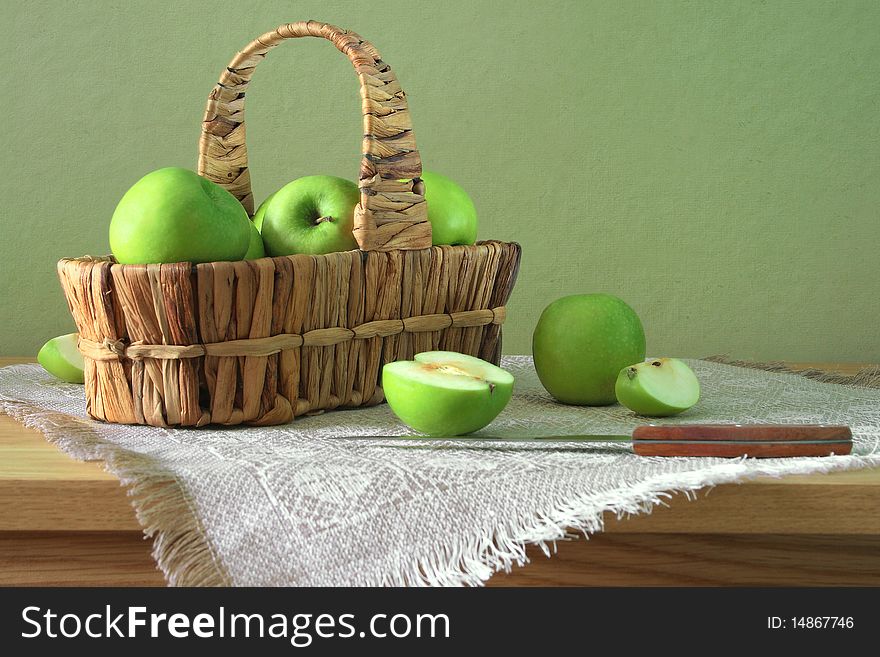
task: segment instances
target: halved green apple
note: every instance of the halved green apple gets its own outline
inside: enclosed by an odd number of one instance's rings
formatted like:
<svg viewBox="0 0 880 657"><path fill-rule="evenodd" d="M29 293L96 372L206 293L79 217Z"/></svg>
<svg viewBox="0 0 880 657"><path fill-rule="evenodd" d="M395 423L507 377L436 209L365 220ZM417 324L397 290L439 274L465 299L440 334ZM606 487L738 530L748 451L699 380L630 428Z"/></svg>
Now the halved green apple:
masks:
<svg viewBox="0 0 880 657"><path fill-rule="evenodd" d="M698 379L691 369L682 361L674 358L655 358L621 369L616 382L615 391L618 401L631 410L640 415L661 417L678 414L694 406L700 398L700 387Z"/></svg>
<svg viewBox="0 0 880 657"><path fill-rule="evenodd" d="M83 358L77 347L78 333L71 333L50 339L39 351L37 359L46 371L64 381L71 383L84 383L84 365Z"/></svg>
<svg viewBox="0 0 880 657"><path fill-rule="evenodd" d="M455 352L435 351L416 354L414 361L399 361L386 364L382 372L382 382L387 402L394 413L406 424L417 431L431 435L455 436L474 432L488 425L505 408L513 392L514 377L503 369L478 358Z"/></svg>

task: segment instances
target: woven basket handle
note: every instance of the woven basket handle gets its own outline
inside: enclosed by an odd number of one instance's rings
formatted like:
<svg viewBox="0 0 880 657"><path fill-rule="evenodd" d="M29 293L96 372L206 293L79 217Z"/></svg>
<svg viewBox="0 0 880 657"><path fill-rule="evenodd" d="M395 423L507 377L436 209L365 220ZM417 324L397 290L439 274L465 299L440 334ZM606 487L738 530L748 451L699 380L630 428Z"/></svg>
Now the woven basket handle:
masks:
<svg viewBox="0 0 880 657"><path fill-rule="evenodd" d="M353 234L362 250L420 249L431 247L431 232L421 179L421 160L416 146L405 95L389 66L383 62L377 50L357 34L325 23L307 21L282 25L254 40L233 58L209 96L200 138L198 172L231 192L252 216L254 210L245 139L244 108L245 93L256 66L270 50L286 39L309 36L325 38L349 57L359 77L361 88L364 133L362 162L359 176L360 202L355 210Z"/></svg>

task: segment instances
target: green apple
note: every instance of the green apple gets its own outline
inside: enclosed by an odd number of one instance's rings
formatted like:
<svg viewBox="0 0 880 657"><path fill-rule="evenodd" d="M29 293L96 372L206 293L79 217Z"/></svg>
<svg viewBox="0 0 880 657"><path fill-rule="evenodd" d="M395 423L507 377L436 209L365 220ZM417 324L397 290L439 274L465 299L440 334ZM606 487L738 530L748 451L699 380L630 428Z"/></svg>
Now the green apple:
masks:
<svg viewBox="0 0 880 657"><path fill-rule="evenodd" d="M597 406L615 404L615 382L620 369L645 358L645 334L640 320L632 308L616 296L605 294L584 294L562 297L551 304L542 312L533 335L533 352L535 368L542 384L555 399L566 404Z"/></svg>
<svg viewBox="0 0 880 657"><path fill-rule="evenodd" d="M47 372L66 382L80 384L84 382L84 365L83 358L78 349L78 332L54 337L44 344L38 353L37 360Z"/></svg>
<svg viewBox="0 0 880 657"><path fill-rule="evenodd" d="M505 407L512 395L514 377L503 369L478 358L454 352L436 351L417 354L414 361L399 361L385 364L382 371L382 384L387 402L394 413L406 424L417 431L431 435L455 436L474 432L489 424Z"/></svg>
<svg viewBox="0 0 880 657"><path fill-rule="evenodd" d="M263 218L265 214L266 208L276 193L274 193L267 197L262 203L257 210L252 219L252 223L254 224L258 231L262 231L262 226Z"/></svg>
<svg viewBox="0 0 880 657"><path fill-rule="evenodd" d="M262 258L266 256L263 241L259 231L252 221L250 224L250 240L247 252L244 257L245 260L249 260Z"/></svg>
<svg viewBox="0 0 880 657"><path fill-rule="evenodd" d="M626 367L621 370L616 381L615 390L619 402L639 415L662 417L678 414L692 407L698 402L700 395L699 381L693 371L683 361L673 358L657 358Z"/></svg>
<svg viewBox="0 0 880 657"><path fill-rule="evenodd" d="M117 261L124 264L147 264L151 263L231 261L241 259L247 251L250 237L247 212L237 199L220 186L187 169L176 167L170 167L153 171L142 178L127 191L118 204L111 220L109 235L111 249Z"/></svg>
<svg viewBox="0 0 880 657"><path fill-rule="evenodd" d="M470 197L457 183L442 175L425 171L421 177L425 185L425 197L428 207L428 218L432 228L432 245L471 245L475 243L477 235L477 216L475 207Z"/></svg>
<svg viewBox="0 0 880 657"><path fill-rule="evenodd" d="M360 199L360 193L356 184L346 179L323 175L302 177L288 184L273 194L258 210L257 214L260 218L260 229L267 254L271 256L279 256L295 254L319 254L356 249L357 244L352 233L354 210Z"/></svg>

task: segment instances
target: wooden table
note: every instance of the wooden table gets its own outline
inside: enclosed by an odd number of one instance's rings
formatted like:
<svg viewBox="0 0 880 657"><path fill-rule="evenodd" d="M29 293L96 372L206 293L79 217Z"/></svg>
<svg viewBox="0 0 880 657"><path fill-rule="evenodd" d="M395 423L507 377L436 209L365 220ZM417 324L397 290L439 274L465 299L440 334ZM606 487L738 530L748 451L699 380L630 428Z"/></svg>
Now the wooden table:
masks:
<svg viewBox="0 0 880 657"><path fill-rule="evenodd" d="M539 549L530 549L531 564L491 578L489 585L880 585L880 468L831 474L762 479L739 485L723 485L699 494L696 502L677 496L650 515L618 520L606 516L606 531L587 540L560 542L557 554L548 560ZM0 585L164 585L164 580L150 556L151 541L145 540L123 487L97 463L76 462L48 443L38 431L26 428L7 416L0 415ZM819 364L823 369L852 373L857 365ZM0 358L0 367L28 359Z"/></svg>

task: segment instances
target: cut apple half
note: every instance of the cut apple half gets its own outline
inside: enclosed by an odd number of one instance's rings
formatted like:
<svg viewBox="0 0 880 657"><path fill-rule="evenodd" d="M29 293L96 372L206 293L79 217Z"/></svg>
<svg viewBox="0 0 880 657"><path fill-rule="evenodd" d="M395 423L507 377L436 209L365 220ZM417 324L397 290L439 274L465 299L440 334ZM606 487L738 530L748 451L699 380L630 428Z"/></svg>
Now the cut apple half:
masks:
<svg viewBox="0 0 880 657"><path fill-rule="evenodd" d="M393 412L406 424L414 430L431 435L457 436L473 432L486 426L504 409L512 395L514 377L501 368L475 357L455 352L435 351L416 354L413 361L398 361L384 365L382 373L382 383L386 399Z"/></svg>
<svg viewBox="0 0 880 657"><path fill-rule="evenodd" d="M84 383L84 363L82 355L78 349L78 333L72 333L50 339L39 351L37 359L46 371L64 381L71 383Z"/></svg>
<svg viewBox="0 0 880 657"><path fill-rule="evenodd" d="M622 369L618 376L615 387L615 392L619 402L631 410L641 415L662 417L678 414L694 406L700 398L700 387L698 379L691 369L682 361L674 358L655 358Z"/></svg>

